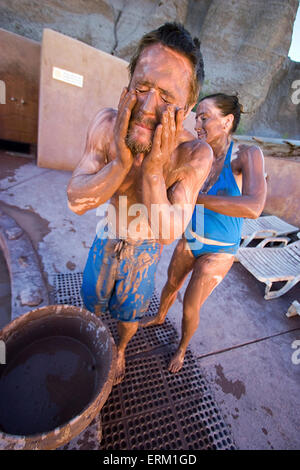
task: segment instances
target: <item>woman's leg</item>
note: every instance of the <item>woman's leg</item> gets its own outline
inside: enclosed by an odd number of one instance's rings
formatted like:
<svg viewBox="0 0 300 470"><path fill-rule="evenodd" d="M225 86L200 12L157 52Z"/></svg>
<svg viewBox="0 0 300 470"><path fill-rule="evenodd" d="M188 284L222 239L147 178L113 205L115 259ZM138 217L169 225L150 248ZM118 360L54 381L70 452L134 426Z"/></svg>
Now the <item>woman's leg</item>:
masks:
<svg viewBox="0 0 300 470"><path fill-rule="evenodd" d="M184 296L183 308L182 331L181 341L178 348L169 365L169 371L174 373L179 371L182 367L187 347L199 324L199 315L200 309L204 302L214 289L223 279L231 267L234 261L234 255L223 253L211 253L203 255L196 259L192 275Z"/></svg>
<svg viewBox="0 0 300 470"><path fill-rule="evenodd" d="M168 311L176 299L179 290L188 274L192 269L196 260L188 246L184 238L179 240L172 256L168 271L168 279L162 291L160 301L160 306L158 312L155 317L145 317L140 323L141 327L145 327L163 324Z"/></svg>

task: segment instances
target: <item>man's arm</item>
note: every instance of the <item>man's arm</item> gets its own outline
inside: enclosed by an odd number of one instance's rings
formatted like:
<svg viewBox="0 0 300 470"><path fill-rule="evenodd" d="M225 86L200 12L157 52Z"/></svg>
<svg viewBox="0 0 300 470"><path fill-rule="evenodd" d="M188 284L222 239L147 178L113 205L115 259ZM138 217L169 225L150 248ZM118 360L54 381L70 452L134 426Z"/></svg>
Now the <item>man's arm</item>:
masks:
<svg viewBox="0 0 300 470"><path fill-rule="evenodd" d="M233 161L232 165L234 170L242 173L242 196L217 196L200 194L197 199L197 204L203 204L208 209L228 216L250 218L256 218L260 216L265 204L267 189L264 171L264 160L262 152L258 146L240 146L237 159Z"/></svg>
<svg viewBox="0 0 300 470"><path fill-rule="evenodd" d="M143 165L143 202L147 208L149 223L160 243L165 244L170 244L183 233L192 215L198 193L208 175L212 163L213 157L211 148L206 144L195 141L184 144L191 155L190 162L185 164L184 169L181 173L181 177L173 187L171 203L168 197L163 171L164 163L168 161L172 152L173 144L169 133L175 130L172 124L172 114L169 114L156 129L151 152L144 160ZM168 238L165 237L164 229L169 222ZM158 218L154 208L159 209L160 217Z"/></svg>
<svg viewBox="0 0 300 470"><path fill-rule="evenodd" d="M112 109L107 108L100 111L89 127L85 151L82 159L74 171L67 189L69 208L77 214L82 215L87 211L95 208L109 200L123 182L131 167L132 163L132 155L125 143L125 139L130 115L135 99L125 91L122 93L118 109L118 112ZM116 145L117 157L108 163L107 158L112 140L115 140Z"/></svg>

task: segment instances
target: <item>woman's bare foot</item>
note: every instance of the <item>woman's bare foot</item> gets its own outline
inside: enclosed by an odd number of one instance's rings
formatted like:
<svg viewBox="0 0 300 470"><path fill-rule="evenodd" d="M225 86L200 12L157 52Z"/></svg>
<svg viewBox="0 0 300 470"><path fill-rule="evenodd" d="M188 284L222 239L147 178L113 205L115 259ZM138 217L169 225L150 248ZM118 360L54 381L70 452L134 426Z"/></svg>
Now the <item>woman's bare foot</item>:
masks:
<svg viewBox="0 0 300 470"><path fill-rule="evenodd" d="M147 316L142 319L139 324L140 324L141 327L145 327L161 325L164 323L165 317L164 317L157 315L155 316Z"/></svg>
<svg viewBox="0 0 300 470"><path fill-rule="evenodd" d="M179 372L183 365L185 355L185 351L183 351L180 349L178 349L172 358L169 364L168 369L171 373L175 373Z"/></svg>
<svg viewBox="0 0 300 470"><path fill-rule="evenodd" d="M116 385L122 382L125 376L125 352L121 351L118 351L117 356L116 371L113 385Z"/></svg>

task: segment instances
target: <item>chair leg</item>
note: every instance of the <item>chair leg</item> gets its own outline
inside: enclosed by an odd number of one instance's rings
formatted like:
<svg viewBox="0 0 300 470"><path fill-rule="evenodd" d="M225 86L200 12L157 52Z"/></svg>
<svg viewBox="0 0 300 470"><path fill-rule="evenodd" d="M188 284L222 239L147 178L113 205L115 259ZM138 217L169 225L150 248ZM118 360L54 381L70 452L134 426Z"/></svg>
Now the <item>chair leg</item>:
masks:
<svg viewBox="0 0 300 470"><path fill-rule="evenodd" d="M299 302L295 300L290 306L287 312L286 311L286 316L289 318L299 315L300 317L300 304Z"/></svg>
<svg viewBox="0 0 300 470"><path fill-rule="evenodd" d="M275 291L270 292L270 291L272 284L271 282L266 283L265 296L263 297L267 300L277 298L284 294L288 291L300 281L300 276L298 276L292 280L286 282L286 284L281 288Z"/></svg>

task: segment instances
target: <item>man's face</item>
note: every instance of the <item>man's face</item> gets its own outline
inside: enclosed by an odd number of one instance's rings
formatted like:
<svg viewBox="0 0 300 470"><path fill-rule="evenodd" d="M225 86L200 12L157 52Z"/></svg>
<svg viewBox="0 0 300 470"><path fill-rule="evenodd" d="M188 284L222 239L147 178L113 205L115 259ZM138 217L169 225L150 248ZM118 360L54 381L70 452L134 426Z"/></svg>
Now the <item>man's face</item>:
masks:
<svg viewBox="0 0 300 470"><path fill-rule="evenodd" d="M148 47L143 50L136 66L130 85L129 89L136 92L137 101L132 112L127 138L127 144L134 153L145 153L150 152L155 129L161 121L162 114L170 104L174 105L178 108L186 108L189 96L192 76L192 67L189 60L185 57L177 52L161 44L156 44Z"/></svg>

